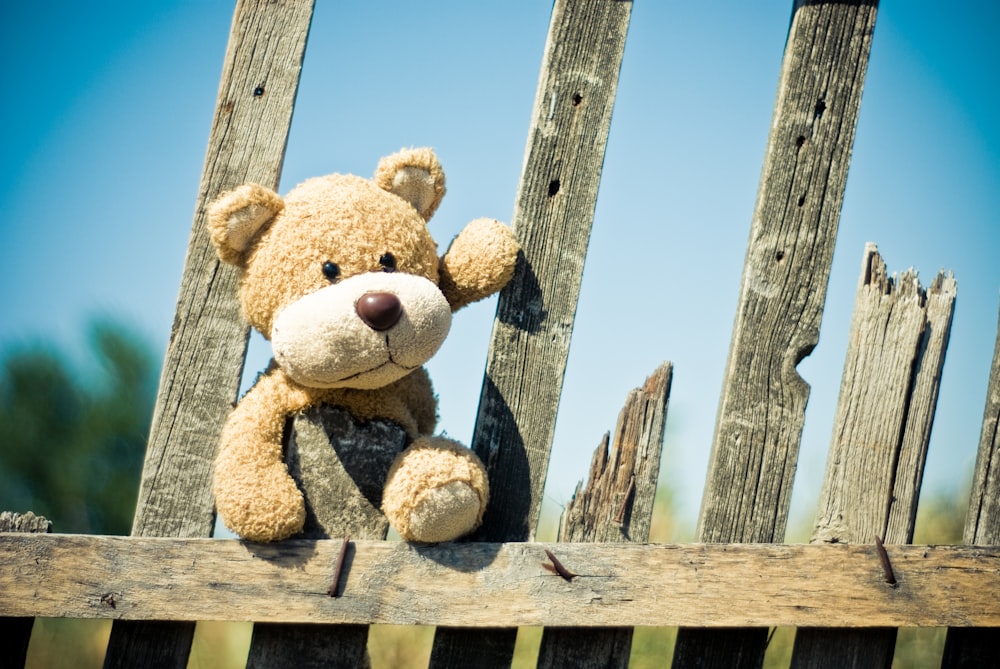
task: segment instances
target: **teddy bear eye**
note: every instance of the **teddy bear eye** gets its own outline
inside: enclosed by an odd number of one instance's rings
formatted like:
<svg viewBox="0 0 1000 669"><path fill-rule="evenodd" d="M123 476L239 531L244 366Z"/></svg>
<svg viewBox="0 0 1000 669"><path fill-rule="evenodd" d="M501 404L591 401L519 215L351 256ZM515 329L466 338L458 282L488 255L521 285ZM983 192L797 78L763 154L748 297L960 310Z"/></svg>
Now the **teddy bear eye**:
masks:
<svg viewBox="0 0 1000 669"><path fill-rule="evenodd" d="M388 272L393 272L397 269L395 257L390 253L387 252L380 257L379 262L383 266L383 271Z"/></svg>
<svg viewBox="0 0 1000 669"><path fill-rule="evenodd" d="M330 261L325 261L322 266L322 271L327 280L332 283L336 281L340 273L340 269L338 265Z"/></svg>

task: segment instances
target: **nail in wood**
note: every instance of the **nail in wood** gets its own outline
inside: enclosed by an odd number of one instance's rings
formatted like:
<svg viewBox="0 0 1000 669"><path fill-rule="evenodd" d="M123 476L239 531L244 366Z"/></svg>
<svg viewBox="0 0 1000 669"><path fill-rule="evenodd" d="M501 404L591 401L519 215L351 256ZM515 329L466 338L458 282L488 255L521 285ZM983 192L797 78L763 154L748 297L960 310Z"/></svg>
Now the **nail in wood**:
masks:
<svg viewBox="0 0 1000 669"><path fill-rule="evenodd" d="M339 553L337 561L334 568L334 573L332 582L327 592L330 597L339 597L340 595L338 587L345 560L347 549L351 538L348 534L343 540Z"/></svg>
<svg viewBox="0 0 1000 669"><path fill-rule="evenodd" d="M889 557L882 540L878 535L875 535L876 548L881 562L885 582L891 585L895 585L897 582L891 564Z"/></svg>
<svg viewBox="0 0 1000 669"><path fill-rule="evenodd" d="M545 553L552 563L543 563L543 566L550 571L559 575L567 581L572 581L572 579L578 575L568 570L555 556L549 549L545 549Z"/></svg>
<svg viewBox="0 0 1000 669"><path fill-rule="evenodd" d="M623 524L628 506L636 489L635 476L631 475L629 485L614 519L614 522L619 525Z"/></svg>

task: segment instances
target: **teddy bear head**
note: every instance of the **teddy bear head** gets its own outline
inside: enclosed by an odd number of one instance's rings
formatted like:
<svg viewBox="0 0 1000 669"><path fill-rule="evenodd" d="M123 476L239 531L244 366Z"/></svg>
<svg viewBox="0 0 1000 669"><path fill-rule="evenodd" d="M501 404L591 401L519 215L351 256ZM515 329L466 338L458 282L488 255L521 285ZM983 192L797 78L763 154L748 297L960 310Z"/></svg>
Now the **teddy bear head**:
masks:
<svg viewBox="0 0 1000 669"><path fill-rule="evenodd" d="M318 388L377 388L396 381L422 365L438 350L449 330L453 305L439 287L441 269L436 244L426 225L445 195L444 172L430 149L405 150L381 160L373 179L337 174L307 180L283 197L263 186L245 185L222 195L209 206L208 227L220 259L242 268L239 296L246 320L272 342L275 361L296 384Z"/></svg>

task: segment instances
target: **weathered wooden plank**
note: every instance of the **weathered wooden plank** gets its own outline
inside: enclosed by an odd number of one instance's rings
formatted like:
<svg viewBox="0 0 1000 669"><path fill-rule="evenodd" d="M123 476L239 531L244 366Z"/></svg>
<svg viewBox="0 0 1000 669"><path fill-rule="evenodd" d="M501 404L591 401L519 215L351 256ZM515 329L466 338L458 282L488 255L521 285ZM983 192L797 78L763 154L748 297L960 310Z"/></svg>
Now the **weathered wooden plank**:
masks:
<svg viewBox="0 0 1000 669"><path fill-rule="evenodd" d="M895 479L885 533L886 540L895 543L912 542L922 480L939 391L945 356L949 342L957 292L957 284L953 275L939 272L926 290L924 307L926 318L925 328L914 362L915 368L909 396L905 430L895 470Z"/></svg>
<svg viewBox="0 0 1000 669"><path fill-rule="evenodd" d="M632 2L601 0L570 1L556 0L535 103L526 156L512 224L524 252L514 277L500 296L472 447L498 476L491 492L492 502L477 537L482 540L525 540L531 535L539 511L584 264L594 212Z"/></svg>
<svg viewBox="0 0 1000 669"><path fill-rule="evenodd" d="M531 539L539 513L580 287L631 10L631 1L605 0L555 0L544 54L512 225L523 251L513 280L500 295L472 445L490 470L491 501L476 539L490 541ZM474 635L438 629L430 661L431 668L467 667L471 651L478 667L508 666L516 637L515 629ZM483 655L482 648L496 649L495 660Z"/></svg>
<svg viewBox="0 0 1000 669"><path fill-rule="evenodd" d="M784 535L809 389L796 370L796 365L816 347L878 4L877 0L795 0L784 54L774 113L750 235L698 529L701 542L767 542L780 540ZM759 666L767 642L766 631L703 632L679 630L673 665L715 667Z"/></svg>
<svg viewBox="0 0 1000 669"><path fill-rule="evenodd" d="M306 525L301 537L312 539L346 538L378 540L386 538L388 523L381 511L382 491L388 471L395 457L407 444L406 432L396 424L386 421L357 422L343 409L321 405L295 417L285 448L285 460L306 499ZM253 629L247 667L265 669L306 669L312 667L356 669L366 656L368 629L365 625L337 625L256 623Z"/></svg>
<svg viewBox="0 0 1000 669"><path fill-rule="evenodd" d="M277 188L312 11L313 0L240 0L236 7L202 177L173 326L160 381L132 533L137 536L203 537L211 534L215 522L209 475L220 430L237 394L249 332L241 316L236 298L237 277L234 269L220 264L205 231L205 206L221 191L249 181ZM106 663L108 667L139 666L140 658L163 667L185 667L194 627L156 624L136 628L120 625L113 627Z"/></svg>
<svg viewBox="0 0 1000 669"><path fill-rule="evenodd" d="M0 617L0 639L4 640L0 656L3 666L8 666L12 669L25 666L26 659L34 621L34 617ZM5 511L0 513L0 532L50 533L52 524L47 519L30 512L22 514Z"/></svg>
<svg viewBox="0 0 1000 669"><path fill-rule="evenodd" d="M893 544L909 543L912 539L920 487L954 307L956 281L940 272L926 292L920 285L915 272L909 270L897 278L888 276L885 264L873 243L865 247L830 450L812 541L832 543L871 543L877 537ZM896 629L830 630L798 629L791 664L797 668L890 666L896 639Z"/></svg>
<svg viewBox="0 0 1000 669"><path fill-rule="evenodd" d="M875 2L797 2L786 48L773 123L748 247L733 338L698 533L704 541L773 541L783 535L808 389L795 367L816 345L834 244L875 15Z"/></svg>
<svg viewBox="0 0 1000 669"><path fill-rule="evenodd" d="M972 494L964 532L964 541L971 545L1000 544L1000 317L998 317L998 330L984 411L983 422L972 489Z"/></svg>
<svg viewBox="0 0 1000 669"><path fill-rule="evenodd" d="M0 513L0 532L50 533L52 528L52 523L44 517L35 514L31 512L27 512L23 514L6 511Z"/></svg>
<svg viewBox="0 0 1000 669"><path fill-rule="evenodd" d="M938 392L921 381L940 378L955 297L955 281L939 275L926 293L911 269L897 278L888 276L886 266L873 243L865 247L836 415L813 541L871 543L876 535L891 543L908 543L912 538L917 495Z"/></svg>
<svg viewBox="0 0 1000 669"><path fill-rule="evenodd" d="M339 597L327 595L342 542L338 540L294 540L264 545L228 540L59 535L1 534L0 543L0 615L127 619L218 620L485 627L503 625L604 627L692 625L714 627L749 626L1000 626L1000 547L886 546L898 583L887 585L875 545L714 544L660 545L649 544L475 543L418 546L401 542L355 541ZM543 568L549 549L576 577L569 582Z"/></svg>
<svg viewBox="0 0 1000 669"><path fill-rule="evenodd" d="M653 372L641 387L631 391L619 415L613 443L609 445L609 434L605 436L593 459L586 488L579 486L563 513L558 540L562 542L600 542L619 543L648 541L658 477L667 406L672 378L672 365L667 361ZM623 627L587 629L557 627L544 629L536 669L574 667L578 669L628 667L633 628Z"/></svg>
<svg viewBox="0 0 1000 669"><path fill-rule="evenodd" d="M1000 545L1000 314L998 314L998 330L988 384L981 434L964 533L964 542L974 545ZM969 630L962 628L948 629L942 666L949 669L970 669L987 666L996 659L997 649L1000 645L1000 630Z"/></svg>

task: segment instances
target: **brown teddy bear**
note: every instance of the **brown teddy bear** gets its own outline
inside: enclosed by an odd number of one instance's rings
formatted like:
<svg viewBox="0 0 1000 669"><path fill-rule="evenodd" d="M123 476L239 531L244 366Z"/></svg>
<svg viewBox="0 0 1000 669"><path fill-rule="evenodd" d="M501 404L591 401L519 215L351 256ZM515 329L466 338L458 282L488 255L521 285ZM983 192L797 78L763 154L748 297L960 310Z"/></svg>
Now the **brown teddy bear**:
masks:
<svg viewBox="0 0 1000 669"><path fill-rule="evenodd" d="M512 277L519 248L509 228L493 220L479 219L466 226L441 258L426 225L445 194L444 172L431 149L410 149L381 159L373 179L336 174L307 180L283 197L260 185L243 185L218 197L209 207L208 228L220 259L243 269L239 294L245 318L273 344L273 363L235 407L224 429L213 476L216 507L224 523L242 538L263 542L281 540L302 530L306 514L303 497L282 459L282 438L288 416L320 404L343 407L358 420L388 419L402 426L411 442L392 464L383 492L383 512L404 540L424 542L449 541L479 526L489 497L485 468L471 450L442 436L433 436L437 406L428 375L422 365L439 349L449 330L452 312L500 290Z"/></svg>

